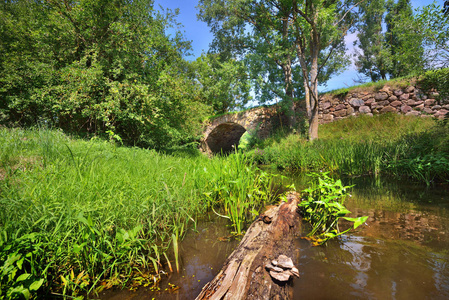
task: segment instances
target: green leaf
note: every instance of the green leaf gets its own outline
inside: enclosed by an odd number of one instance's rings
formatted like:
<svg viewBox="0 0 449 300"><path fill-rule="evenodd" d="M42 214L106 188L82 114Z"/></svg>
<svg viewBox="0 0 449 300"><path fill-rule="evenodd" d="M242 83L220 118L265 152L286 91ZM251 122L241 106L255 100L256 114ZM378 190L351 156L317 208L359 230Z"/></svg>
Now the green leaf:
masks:
<svg viewBox="0 0 449 300"><path fill-rule="evenodd" d="M354 223L353 225L354 229L355 229L364 223L365 223L368 218L368 216L364 216L362 217L354 218L346 217L342 217L345 219L349 221Z"/></svg>
<svg viewBox="0 0 449 300"><path fill-rule="evenodd" d="M31 274L25 273L23 274L21 274L16 280L16 282L24 281L30 278L31 276Z"/></svg>
<svg viewBox="0 0 449 300"><path fill-rule="evenodd" d="M79 245L75 243L73 246L73 252L76 254L78 254L84 247L87 243L85 242Z"/></svg>
<svg viewBox="0 0 449 300"><path fill-rule="evenodd" d="M79 221L87 226L89 226L88 221L83 215L82 211L81 213L78 214L77 219Z"/></svg>
<svg viewBox="0 0 449 300"><path fill-rule="evenodd" d="M39 279L41 280L35 281L29 286L29 290L32 291L37 291L42 285L44 281L44 279L43 278Z"/></svg>
<svg viewBox="0 0 449 300"><path fill-rule="evenodd" d="M250 211L253 216L258 216L259 214L259 212L257 210L253 209Z"/></svg>

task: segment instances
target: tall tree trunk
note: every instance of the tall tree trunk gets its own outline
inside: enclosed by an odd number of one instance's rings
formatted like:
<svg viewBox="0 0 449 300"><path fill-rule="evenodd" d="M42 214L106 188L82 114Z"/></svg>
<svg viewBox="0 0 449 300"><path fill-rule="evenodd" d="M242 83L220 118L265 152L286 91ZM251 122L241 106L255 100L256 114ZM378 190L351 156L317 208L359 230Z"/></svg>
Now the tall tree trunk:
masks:
<svg viewBox="0 0 449 300"><path fill-rule="evenodd" d="M318 124L319 126L318 117L318 106L319 102L318 93L318 58L320 50L320 37L317 30L316 26L317 22L317 12L314 15L314 22L312 26L312 33L311 55L312 57L310 73L310 91L309 89L311 106L310 108L311 112L309 118L309 140L313 140L318 139Z"/></svg>
<svg viewBox="0 0 449 300"><path fill-rule="evenodd" d="M310 111L309 118L309 139L312 140L318 139L318 128L319 124L318 119L318 104L319 104L317 84L317 73L318 69L316 64L318 63L312 62L312 66L310 74L311 80L311 86L309 92Z"/></svg>
<svg viewBox="0 0 449 300"><path fill-rule="evenodd" d="M282 66L284 74L285 90L286 95L289 107L289 118L288 116L289 124L290 129L294 129L296 125L296 120L294 103L293 98L294 100L294 93L292 83L292 72L291 63L287 63L289 64L283 64Z"/></svg>
<svg viewBox="0 0 449 300"><path fill-rule="evenodd" d="M305 95L305 99L307 116L310 125L310 121L312 118L312 103L311 88L309 84L309 74L307 65L305 57L303 46L300 40L298 39L297 38L296 43L297 53L302 71L303 79L303 83ZM309 128L309 135L310 133L310 127Z"/></svg>
<svg viewBox="0 0 449 300"><path fill-rule="evenodd" d="M293 98L294 100L294 92L292 82L292 63L290 54L286 54L285 60L282 64L282 68L284 73L285 91L289 107L289 118L288 116L290 130L296 128L296 119L294 103ZM289 18L287 17L283 19L283 24L282 35L284 44L288 43Z"/></svg>

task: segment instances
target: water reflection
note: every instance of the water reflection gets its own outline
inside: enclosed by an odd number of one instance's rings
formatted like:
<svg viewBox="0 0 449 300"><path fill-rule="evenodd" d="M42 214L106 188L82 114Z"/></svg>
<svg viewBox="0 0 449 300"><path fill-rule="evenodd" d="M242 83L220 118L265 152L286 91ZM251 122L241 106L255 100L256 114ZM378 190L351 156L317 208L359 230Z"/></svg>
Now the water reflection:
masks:
<svg viewBox="0 0 449 300"><path fill-rule="evenodd" d="M229 235L229 229L226 220L213 216L210 220L203 220L198 226L196 231L191 230L180 245L180 263L181 269L179 274L175 273L169 274L160 282L160 291L153 291L148 288L140 288L135 291L120 290L105 291L100 295L101 299L123 300L138 299L162 299L164 300L195 299L205 284L214 278L221 268L225 260L232 252L238 243L235 239L227 242L219 241L219 237L224 237ZM174 284L180 288L175 291L170 291L169 284ZM174 266L174 259L171 264Z"/></svg>
<svg viewBox="0 0 449 300"><path fill-rule="evenodd" d="M361 226L357 232L339 239L328 242L326 246L312 247L307 240L297 240L297 247L302 250L298 264L302 276L294 281L294 299L449 299L449 192L447 188L437 187L431 188L387 179L373 178L343 179L345 185L355 184L346 203L353 217L368 215L367 226ZM219 242L217 238L228 235L225 219L215 219L201 224L196 232L191 232L182 243L181 257L182 271L179 275L173 274L161 283L161 293L154 293L144 287L134 292L114 292L108 291L102 295L102 299L195 299L204 284L213 278L219 270L238 242ZM303 177L294 177L295 185L299 191L308 180ZM177 285L181 288L174 293L164 292L169 282Z"/></svg>
<svg viewBox="0 0 449 300"><path fill-rule="evenodd" d="M353 212L352 216L368 215L367 225L356 233L339 240L331 241L324 247L311 247L302 241L298 241L298 247L303 247L300 263L301 278L295 281L295 299L342 299L355 298L378 299L449 299L449 269L447 265L449 260L449 216L448 212L449 202L447 190L436 188L431 189L389 181L366 182L366 179L361 179L352 190L352 197L347 200L346 205ZM346 184L354 183L354 180L347 180Z"/></svg>

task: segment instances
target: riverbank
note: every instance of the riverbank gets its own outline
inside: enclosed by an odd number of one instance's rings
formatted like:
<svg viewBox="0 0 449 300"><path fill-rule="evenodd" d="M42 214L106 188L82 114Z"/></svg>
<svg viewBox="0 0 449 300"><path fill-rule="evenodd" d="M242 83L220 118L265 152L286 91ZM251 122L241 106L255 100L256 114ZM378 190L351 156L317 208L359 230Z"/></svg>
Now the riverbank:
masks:
<svg viewBox="0 0 449 300"><path fill-rule="evenodd" d="M328 171L336 174L354 176L383 173L399 177L406 177L428 184L436 182L447 182L449 178L449 126L447 121L392 114L386 114L377 116L362 116L349 118L326 124L321 125L319 131L320 139L310 142L304 137L298 134L289 134L282 131L263 141L259 141L247 155L259 163L272 165L279 169L289 169L303 172L314 171Z"/></svg>
<svg viewBox="0 0 449 300"><path fill-rule="evenodd" d="M1 274L1 294L9 298L32 297L49 298L61 295L76 296L96 293L111 286L154 285L160 278L161 270L169 272L178 268L179 243L188 228L195 227L196 221L207 212L215 209L228 217L231 230L237 234L243 231L247 220L255 217L250 213L274 200L270 193L273 177L264 172L260 172L241 154L210 159L196 152L168 155L145 149L124 147L99 139L84 140L72 138L57 130L35 129L14 129L0 128L0 261L6 262Z"/></svg>

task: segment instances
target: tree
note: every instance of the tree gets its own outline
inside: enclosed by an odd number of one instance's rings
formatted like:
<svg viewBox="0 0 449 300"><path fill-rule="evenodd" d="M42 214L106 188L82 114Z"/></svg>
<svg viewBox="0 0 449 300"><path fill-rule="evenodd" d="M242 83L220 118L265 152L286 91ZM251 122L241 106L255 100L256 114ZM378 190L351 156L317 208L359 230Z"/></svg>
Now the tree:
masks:
<svg viewBox="0 0 449 300"><path fill-rule="evenodd" d="M292 110L295 93L295 85L293 81L294 55L295 47L290 33L291 27L291 14L292 6L286 1L276 1L230 0L226 1L212 0L199 0L199 18L208 23L215 37L212 47L215 52L227 53L232 57L243 57L249 68L256 92L261 102L278 97ZM290 126L295 127L295 115L290 112ZM282 80L278 80L281 75Z"/></svg>
<svg viewBox="0 0 449 300"><path fill-rule="evenodd" d="M234 109L243 108L251 97L249 94L250 89L247 72L243 62L232 59L222 60L219 54L203 54L198 58L192 64L194 74L192 79L199 81L201 88L201 96L205 99L202 101L212 107L215 113L224 113Z"/></svg>
<svg viewBox="0 0 449 300"><path fill-rule="evenodd" d="M415 17L409 0L398 0L395 4L394 0L376 0L368 2L363 2L360 6L359 10L360 16L357 28L359 40L354 43L360 49L356 56L356 65L359 72L369 77L373 81L403 76L421 72L424 67L424 52L423 37L420 29L414 20ZM382 28L386 24L386 31Z"/></svg>
<svg viewBox="0 0 449 300"><path fill-rule="evenodd" d="M449 15L449 0L446 0L444 4L443 12L447 15Z"/></svg>
<svg viewBox="0 0 449 300"><path fill-rule="evenodd" d="M415 16L411 21L416 32L420 34L424 43L424 63L425 69L430 70L419 76L420 84L426 89L436 89L439 93L442 99L449 97L449 14L434 3L427 6L420 8Z"/></svg>
<svg viewBox="0 0 449 300"><path fill-rule="evenodd" d="M309 125L309 139L318 139L318 79L325 79L342 67L344 60L344 45L343 38L351 26L350 2L308 0L304 1L288 0L281 1L229 0L225 1L211 0L201 0L199 5L200 11L200 18L208 23L215 35L214 47L221 49L227 49L245 57L251 63L250 68L254 71L262 71L257 82L262 83L268 82L277 83L281 71L283 76L283 90L282 99L291 101L295 96L295 79L301 83L305 92L306 103ZM279 90L273 87L272 91L279 95ZM290 122L294 125L294 114ZM266 66L263 72L261 66Z"/></svg>
<svg viewBox="0 0 449 300"><path fill-rule="evenodd" d="M385 35L391 54L391 63L389 73L393 78L407 75L418 72L423 69L423 56L424 48L423 48L421 35L417 34L416 29L413 25L412 21L414 17L411 5L409 0L400 0L396 3L391 0L387 0L387 12L385 19L387 30Z"/></svg>
<svg viewBox="0 0 449 300"><path fill-rule="evenodd" d="M158 148L193 141L199 133L199 119L206 114L207 108L199 94L200 85L185 74L189 64L182 57L191 46L178 31L172 38L164 34L167 28L176 26L175 14L169 11L163 13L154 10L152 1L140 0L118 0L44 1L19 0L2 2L0 24L0 49L4 55L0 57L0 67L3 75L0 80L0 117L4 123L26 125L33 125L40 122L52 126L56 126L73 133L92 134L116 137L127 144Z"/></svg>
<svg viewBox="0 0 449 300"><path fill-rule="evenodd" d="M426 69L446 68L449 67L449 15L446 9L446 14L440 7L433 3L418 10L416 16L411 21L414 27L413 30L421 35L424 45L424 63Z"/></svg>
<svg viewBox="0 0 449 300"><path fill-rule="evenodd" d="M357 35L358 39L353 44L359 48L356 54L356 61L355 63L358 71L364 75L369 77L372 81L377 81L381 79L387 79L388 71L390 70L391 60L390 49L385 39L385 36L382 27L386 10L385 5L385 0L375 0L367 2L365 1L360 4L359 9L360 18L357 27Z"/></svg>
<svg viewBox="0 0 449 300"><path fill-rule="evenodd" d="M338 62L343 60L345 47L344 44L344 38L351 26L352 22L350 12L354 6L350 7L351 3L332 1L331 2L318 0L316 1L307 0L299 2L293 2L295 8L294 13L295 43L304 82L305 98L309 123L309 138L313 140L318 138L318 106L319 102L318 93L318 86L319 76L324 74L333 72L341 67ZM328 63L329 59L333 59L333 63Z"/></svg>

